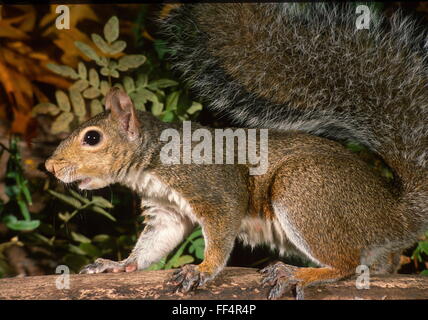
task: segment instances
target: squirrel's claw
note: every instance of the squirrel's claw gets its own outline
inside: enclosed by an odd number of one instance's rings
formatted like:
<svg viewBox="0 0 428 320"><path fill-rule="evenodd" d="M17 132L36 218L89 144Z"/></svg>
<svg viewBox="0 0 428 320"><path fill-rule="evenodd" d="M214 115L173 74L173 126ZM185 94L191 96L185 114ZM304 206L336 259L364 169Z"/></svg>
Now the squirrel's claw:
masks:
<svg viewBox="0 0 428 320"><path fill-rule="evenodd" d="M79 273L82 274L90 274L108 272L128 272L133 271L137 268L132 268L132 265L128 265L123 262L119 262L101 258L97 258L94 263L85 266Z"/></svg>
<svg viewBox="0 0 428 320"><path fill-rule="evenodd" d="M166 284L171 284L175 286L175 292L180 292L185 293L194 290L200 286L204 285L209 278L208 274L199 271L196 265L189 264L184 266L180 269L174 272L172 278Z"/></svg>
<svg viewBox="0 0 428 320"><path fill-rule="evenodd" d="M295 278L294 273L298 268L294 266L284 264L283 262L277 262L259 271L263 274L262 287L270 286L271 288L268 295L268 299L279 299L288 291L296 290L296 299L303 299L304 295L303 286L298 279Z"/></svg>

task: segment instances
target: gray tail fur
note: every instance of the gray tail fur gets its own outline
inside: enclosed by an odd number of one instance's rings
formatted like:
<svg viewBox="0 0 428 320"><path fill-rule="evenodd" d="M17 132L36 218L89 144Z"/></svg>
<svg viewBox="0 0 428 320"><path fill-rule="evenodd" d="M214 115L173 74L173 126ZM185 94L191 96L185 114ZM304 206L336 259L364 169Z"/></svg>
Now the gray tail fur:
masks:
<svg viewBox="0 0 428 320"><path fill-rule="evenodd" d="M423 228L427 228L428 212L428 101L427 32L419 28L415 20L398 13L387 19L372 8L369 29L358 30L356 26L357 12L354 4L251 4L204 4L183 6L174 11L162 23L162 31L173 53L173 64L210 107L230 116L236 123L241 125L303 131L337 140L353 140L362 143L381 155L396 173L401 183L403 201L408 209L425 222Z"/></svg>

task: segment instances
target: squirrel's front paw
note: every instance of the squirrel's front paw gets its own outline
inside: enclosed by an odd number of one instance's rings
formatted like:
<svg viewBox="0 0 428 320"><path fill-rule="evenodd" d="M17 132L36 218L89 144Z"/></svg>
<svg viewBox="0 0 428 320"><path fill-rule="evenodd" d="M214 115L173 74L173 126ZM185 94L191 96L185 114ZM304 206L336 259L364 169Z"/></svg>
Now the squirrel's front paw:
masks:
<svg viewBox="0 0 428 320"><path fill-rule="evenodd" d="M300 280L295 278L295 273L298 267L293 266L285 264L281 262L277 262L261 270L260 271L263 277L262 284L264 286L270 286L271 288L268 297L270 299L278 299L282 297L287 291L291 291L296 290L296 299L304 299L303 287L301 284Z"/></svg>
<svg viewBox="0 0 428 320"><path fill-rule="evenodd" d="M180 269L174 272L172 278L168 282L168 284L176 285L176 292L181 292L185 293L194 290L198 287L203 285L209 280L213 278L211 274L204 272L199 271L198 266L190 264L184 266Z"/></svg>
<svg viewBox="0 0 428 320"><path fill-rule="evenodd" d="M119 262L101 258L97 258L95 262L84 267L79 273L82 274L88 274L108 272L115 272L113 273L122 272L131 272L136 270L137 268L136 264L128 264L123 261Z"/></svg>

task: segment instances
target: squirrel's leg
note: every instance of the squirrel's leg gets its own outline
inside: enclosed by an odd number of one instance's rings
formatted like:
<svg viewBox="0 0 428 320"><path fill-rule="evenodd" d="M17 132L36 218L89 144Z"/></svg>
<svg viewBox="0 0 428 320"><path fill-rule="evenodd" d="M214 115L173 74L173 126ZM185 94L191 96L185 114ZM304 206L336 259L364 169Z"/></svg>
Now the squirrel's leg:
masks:
<svg viewBox="0 0 428 320"><path fill-rule="evenodd" d="M80 273L125 272L129 272L144 269L169 254L194 228L194 224L187 218L176 213L163 208L152 207L144 211L146 225L129 257L121 261L113 261L106 259L99 258L93 263L88 265L82 269Z"/></svg>
<svg viewBox="0 0 428 320"><path fill-rule="evenodd" d="M140 270L144 269L157 262L161 259L169 254L173 249L178 246L189 233L194 229L195 225L189 218L174 212L170 212L166 209L153 207L144 212L146 225L129 257L126 259L128 263L137 263L139 271Z"/></svg>
<svg viewBox="0 0 428 320"><path fill-rule="evenodd" d="M114 261L107 259L102 258L98 258L92 263L82 268L79 273L82 274L88 274L108 272L130 272L136 270L135 266L131 265L127 266L124 262L126 260L120 261Z"/></svg>
<svg viewBox="0 0 428 320"><path fill-rule="evenodd" d="M310 285L319 284L338 280L355 273L355 269L327 267L318 268L302 267L297 267L286 264L282 262L278 262L261 270L263 276L262 285L271 287L268 297L270 299L277 299L282 297L287 291L296 290L296 299L304 299L304 288Z"/></svg>
<svg viewBox="0 0 428 320"><path fill-rule="evenodd" d="M235 240L240 226L240 220L229 216L223 216L214 223L202 223L205 245L204 259L200 265L186 265L174 273L169 283L176 286L176 291L187 292L195 289L199 286L203 285L208 281L212 279L223 269L226 264L234 245ZM212 215L206 213L206 216L211 217L216 213Z"/></svg>
<svg viewBox="0 0 428 320"><path fill-rule="evenodd" d="M303 290L306 286L335 281L356 273L356 269L361 263L361 250L363 246L360 241L353 240L353 229L348 227L342 222L352 223L348 220L359 222L359 208L355 208L360 202L345 201L341 199L342 192L336 193L345 187L331 184L323 184L329 176L336 174L337 180L344 179L344 185L348 186L349 182L345 179L347 171L330 168L328 159L319 161L313 155L309 158L296 157L287 159L286 165L277 171L272 183L271 194L271 203L275 216L282 228L285 236L304 254L313 261L321 266L320 268L300 268L279 263L266 268L262 272L265 278L263 283L273 286L268 297L274 299L281 297L288 290L296 288L297 298L304 298Z"/></svg>

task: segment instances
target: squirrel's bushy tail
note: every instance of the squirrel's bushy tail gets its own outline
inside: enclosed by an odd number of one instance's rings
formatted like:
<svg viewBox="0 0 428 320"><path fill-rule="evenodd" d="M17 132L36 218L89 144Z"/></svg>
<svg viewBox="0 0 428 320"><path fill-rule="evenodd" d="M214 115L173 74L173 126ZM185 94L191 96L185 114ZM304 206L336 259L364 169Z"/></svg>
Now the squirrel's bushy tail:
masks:
<svg viewBox="0 0 428 320"><path fill-rule="evenodd" d="M174 65L211 108L228 115L238 124L249 126L300 130L338 140L353 140L364 144L381 155L396 173L401 182L401 196L404 209L413 212L414 221L408 221L410 225L428 229L428 90L427 32L419 30L415 21L398 13L387 19L372 10L369 29L357 30L356 25L356 9L354 4L248 4L205 4L182 6L171 13L162 23L162 30L173 52Z"/></svg>

